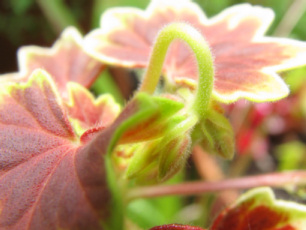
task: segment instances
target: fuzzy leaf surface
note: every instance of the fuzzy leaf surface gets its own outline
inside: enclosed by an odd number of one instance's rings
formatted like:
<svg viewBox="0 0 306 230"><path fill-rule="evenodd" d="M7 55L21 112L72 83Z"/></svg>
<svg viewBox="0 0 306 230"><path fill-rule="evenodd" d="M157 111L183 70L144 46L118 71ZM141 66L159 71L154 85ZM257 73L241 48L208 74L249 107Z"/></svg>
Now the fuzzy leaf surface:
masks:
<svg viewBox="0 0 306 230"><path fill-rule="evenodd" d="M47 73L42 70L36 70L26 83L7 83L1 85L0 96L0 123L1 127L0 140L0 229L18 230L35 229L104 229L101 224L111 225L113 229L120 229L116 223L120 222L121 217L112 215L113 206L113 193L110 192L105 163L105 154L110 152L125 133L138 127L141 122L153 121L157 114L164 114L161 110L161 102L145 94L139 94L130 102L120 114L113 122L109 121L105 127L91 127L91 120L85 125L83 134L77 133L66 107L56 88L55 84ZM80 95L87 91L80 91ZM72 90L80 90L76 87ZM114 216L116 220L114 225Z"/></svg>
<svg viewBox="0 0 306 230"><path fill-rule="evenodd" d="M149 60L150 52L157 34L165 25L174 22L187 22L199 30L207 40L211 48L211 52L215 59L215 70L214 95L220 102L233 102L240 98L244 98L255 101L273 101L287 96L289 91L287 86L275 72L306 64L306 42L300 42L289 39L263 36L275 16L270 9L244 4L234 6L225 10L216 16L208 19L198 5L188 0L153 0L145 11L131 7L110 9L101 17L101 28L94 31L85 37L85 46L89 53L100 60L110 64L134 68L145 67ZM196 63L192 54L186 45L179 41L175 41L171 46L166 59L163 72L169 82L174 83L192 88L196 88L197 72Z"/></svg>
<svg viewBox="0 0 306 230"><path fill-rule="evenodd" d="M102 229L99 222L110 215L109 208L111 197L106 185L106 180L104 162L102 155L106 147L90 152L86 144L81 142L74 132L52 80L44 71L36 70L26 84L5 84L1 86L0 101L0 123L1 127L0 142L0 229L28 229Z"/></svg>

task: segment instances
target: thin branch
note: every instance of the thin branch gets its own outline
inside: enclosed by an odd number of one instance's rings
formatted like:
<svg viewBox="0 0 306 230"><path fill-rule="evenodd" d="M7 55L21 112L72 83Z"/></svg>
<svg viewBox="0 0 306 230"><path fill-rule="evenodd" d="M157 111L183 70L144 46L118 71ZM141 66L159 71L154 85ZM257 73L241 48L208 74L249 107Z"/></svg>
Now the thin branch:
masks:
<svg viewBox="0 0 306 230"><path fill-rule="evenodd" d="M145 198L159 197L163 196L180 195L193 195L205 193L219 192L224 190L245 189L256 187L266 186L273 187L284 187L288 185L298 186L299 185L306 185L306 170L300 170L302 171L283 172L260 175L231 179L224 180L216 182L204 182L206 181L189 182L173 185L164 185L150 186L135 188L130 190L127 195L128 199Z"/></svg>

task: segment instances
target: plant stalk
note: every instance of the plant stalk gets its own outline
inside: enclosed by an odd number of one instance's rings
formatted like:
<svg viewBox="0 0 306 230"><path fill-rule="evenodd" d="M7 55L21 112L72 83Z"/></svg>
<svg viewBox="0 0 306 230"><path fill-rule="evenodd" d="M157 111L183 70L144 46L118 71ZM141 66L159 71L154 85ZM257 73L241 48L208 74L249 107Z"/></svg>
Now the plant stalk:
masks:
<svg viewBox="0 0 306 230"><path fill-rule="evenodd" d="M222 180L217 182L204 182L206 181L189 182L173 185L162 185L141 187L132 189L128 192L127 197L130 200L141 198L150 198L164 196L181 195L193 195L207 193L218 192L226 190L243 189L247 189L255 187L267 186L272 187L284 187L290 185L296 186L301 185L306 185L306 170L301 170L299 171L285 172L273 173L261 175L243 177L239 178Z"/></svg>
<svg viewBox="0 0 306 230"><path fill-rule="evenodd" d="M170 45L174 40L179 39L187 43L190 47L196 57L198 69L198 84L196 96L192 106L194 111L200 119L206 112L209 105L213 87L214 70L213 65L213 59L208 44L202 35L196 29L189 25L184 23L172 23L162 29L157 36L151 55L148 67L141 85L139 91L153 94L158 83L167 52Z"/></svg>

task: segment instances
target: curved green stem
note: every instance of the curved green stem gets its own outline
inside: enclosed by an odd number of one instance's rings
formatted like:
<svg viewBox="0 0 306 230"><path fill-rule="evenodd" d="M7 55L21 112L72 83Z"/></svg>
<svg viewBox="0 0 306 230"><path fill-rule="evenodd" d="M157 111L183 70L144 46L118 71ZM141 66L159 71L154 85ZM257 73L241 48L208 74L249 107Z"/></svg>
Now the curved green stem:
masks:
<svg viewBox="0 0 306 230"><path fill-rule="evenodd" d="M213 86L213 79L214 75L213 60L209 47L203 36L196 29L189 25L184 23L172 23L161 30L158 35L153 48L150 61L143 81L139 91L146 92L151 94L154 92L159 80L166 54L169 47L172 42L177 39L181 39L189 45L196 58L198 66L198 84L196 96L192 106L196 114L201 117L205 114L209 104Z"/></svg>

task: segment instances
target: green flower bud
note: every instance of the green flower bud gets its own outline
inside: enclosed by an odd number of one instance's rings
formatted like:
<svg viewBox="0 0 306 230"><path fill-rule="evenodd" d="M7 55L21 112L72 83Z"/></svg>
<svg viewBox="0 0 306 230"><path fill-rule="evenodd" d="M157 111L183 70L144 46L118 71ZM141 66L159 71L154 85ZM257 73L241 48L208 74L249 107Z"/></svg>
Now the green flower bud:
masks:
<svg viewBox="0 0 306 230"><path fill-rule="evenodd" d="M168 125L169 129L165 132L163 137L150 141L140 143L134 150L133 156L130 161L126 170L125 176L129 179L135 179L138 184L150 184L164 181L172 176L184 166L185 160L188 156L191 143L191 139L189 134L195 122L194 120L186 117L177 115L170 120Z"/></svg>
<svg viewBox="0 0 306 230"><path fill-rule="evenodd" d="M145 143L138 144L136 148L134 148L134 151L132 159L130 161L125 173L125 175L128 179L132 179L136 178L142 174L143 174L147 167L151 165L153 165L157 166L158 152L158 146L160 142L159 138L158 140L143 142Z"/></svg>
<svg viewBox="0 0 306 230"><path fill-rule="evenodd" d="M235 150L234 141L234 135L231 124L228 120L223 114L218 111L214 109L210 109L207 114L207 116L205 120L199 123L200 128L202 132L203 138L200 143L206 150L210 152L218 155L226 159L231 159L234 155L234 148Z"/></svg>

